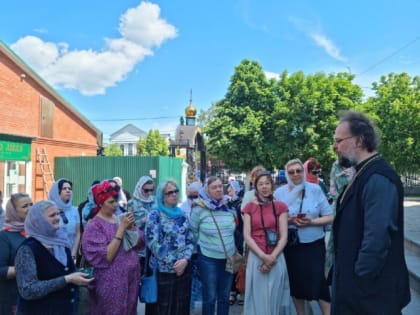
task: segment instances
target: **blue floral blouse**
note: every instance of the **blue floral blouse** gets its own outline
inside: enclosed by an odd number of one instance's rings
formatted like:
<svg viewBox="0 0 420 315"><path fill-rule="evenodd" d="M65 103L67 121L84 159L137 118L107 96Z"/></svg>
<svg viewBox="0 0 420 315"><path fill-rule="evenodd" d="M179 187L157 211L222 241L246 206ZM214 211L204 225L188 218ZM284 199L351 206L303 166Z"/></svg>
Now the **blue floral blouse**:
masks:
<svg viewBox="0 0 420 315"><path fill-rule="evenodd" d="M155 209L149 212L146 227L146 242L147 246L151 251L153 255L150 264L152 266L156 266L160 272L175 273L173 266L176 261L184 258L189 261L191 258L194 246L193 241L193 236L187 216L184 214L177 218L171 219L161 212Z"/></svg>

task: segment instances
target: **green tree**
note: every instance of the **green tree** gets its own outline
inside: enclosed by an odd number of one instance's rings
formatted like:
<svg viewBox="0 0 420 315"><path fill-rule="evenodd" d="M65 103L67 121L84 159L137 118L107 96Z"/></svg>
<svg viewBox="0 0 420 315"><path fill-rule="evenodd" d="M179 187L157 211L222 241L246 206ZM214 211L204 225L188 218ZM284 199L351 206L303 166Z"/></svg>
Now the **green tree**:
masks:
<svg viewBox="0 0 420 315"><path fill-rule="evenodd" d="M122 156L123 154L123 152L118 145L114 143L115 144L111 144L105 145L105 156Z"/></svg>
<svg viewBox="0 0 420 315"><path fill-rule="evenodd" d="M271 117L274 128L274 141L277 145L271 148L276 159L277 165L280 169L291 158L298 157L305 160L312 156L318 159L327 171L336 158L331 146L334 133L338 120L337 115L340 110L357 108L362 102L362 90L356 85L352 83L354 76L347 73L329 74L319 73L305 76L303 72L297 72L290 75L285 71L281 75L275 86L275 92L278 100L275 105L274 111Z"/></svg>
<svg viewBox="0 0 420 315"><path fill-rule="evenodd" d="M225 165L234 170L246 171L258 164L262 164L270 169L283 167L284 163L291 158L298 157L304 160L312 156L318 159L327 169L336 158L331 146L334 132L337 123L337 114L340 110L357 108L361 103L363 94L361 88L352 83L354 76L347 73L329 74L320 73L305 76L303 72L299 72L289 75L285 70L278 80L268 80L258 62L245 60L236 68L229 87L224 99L216 103L204 129L208 137L207 146L209 152L224 161Z"/></svg>
<svg viewBox="0 0 420 315"><path fill-rule="evenodd" d="M376 95L368 99L362 108L376 121L381 133L381 141L380 152L399 173L414 171L418 171L420 167L420 92L420 77L416 76L412 80L407 73L396 74L392 73L387 76L382 76L379 82L373 83L373 89Z"/></svg>
<svg viewBox="0 0 420 315"><path fill-rule="evenodd" d="M256 61L243 60L240 65L236 67L227 92L225 98L215 104L214 111L211 112L210 120L204 129L207 136L207 147L209 152L224 161L225 165L233 170L246 170L250 169L257 164L263 163L269 168L273 166L273 160L269 151L265 150L265 138L269 130L266 113L270 113L274 105L274 98L271 92L271 84L266 78L261 66Z"/></svg>
<svg viewBox="0 0 420 315"><path fill-rule="evenodd" d="M147 137L143 139L139 139L136 146L138 155L147 156L167 156L169 152L168 144L165 138L160 134L159 130L149 130Z"/></svg>

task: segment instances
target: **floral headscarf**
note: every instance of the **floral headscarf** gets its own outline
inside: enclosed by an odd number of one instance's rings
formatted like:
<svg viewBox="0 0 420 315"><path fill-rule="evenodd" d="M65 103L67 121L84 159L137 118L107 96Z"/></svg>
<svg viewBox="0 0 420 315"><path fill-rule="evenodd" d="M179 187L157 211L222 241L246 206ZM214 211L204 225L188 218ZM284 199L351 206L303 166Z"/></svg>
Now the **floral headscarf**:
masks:
<svg viewBox="0 0 420 315"><path fill-rule="evenodd" d="M142 203L147 203L152 204L154 201L154 196L152 195L148 195L150 196L146 197L142 194L142 189L145 184L150 181L153 182L153 179L149 176L142 176L137 183L134 190L132 197L133 200L136 200Z"/></svg>
<svg viewBox="0 0 420 315"><path fill-rule="evenodd" d="M99 212L99 211L105 201L111 197L118 198L119 194L119 186L114 186L110 181L106 180L102 181L102 182L91 187L91 189L96 207L92 210L94 216L95 215Z"/></svg>
<svg viewBox="0 0 420 315"><path fill-rule="evenodd" d="M207 181L204 186L199 192L199 196L201 200L197 203L202 203L204 207L205 207L210 210L216 211L218 210L227 211L229 210L227 206L228 199L226 195L223 196L221 200L216 200L211 197L208 193L208 186Z"/></svg>
<svg viewBox="0 0 420 315"><path fill-rule="evenodd" d="M51 207L56 206L54 202L50 201L39 201L32 206L25 220L24 226L27 234L42 243L53 247L53 252L54 256L62 265L67 266L67 256L65 251L65 247L70 248L70 244L65 229L56 227L49 222L48 221L44 214L47 209Z"/></svg>

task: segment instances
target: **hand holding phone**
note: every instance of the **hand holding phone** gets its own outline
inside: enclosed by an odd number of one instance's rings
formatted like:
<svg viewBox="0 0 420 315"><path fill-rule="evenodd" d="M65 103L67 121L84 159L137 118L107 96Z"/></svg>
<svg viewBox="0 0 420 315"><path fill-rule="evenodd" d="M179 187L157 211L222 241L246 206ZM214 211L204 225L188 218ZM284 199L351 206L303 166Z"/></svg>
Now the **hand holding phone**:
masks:
<svg viewBox="0 0 420 315"><path fill-rule="evenodd" d="M302 218L306 217L306 213L298 213L297 216L297 218L301 219Z"/></svg>

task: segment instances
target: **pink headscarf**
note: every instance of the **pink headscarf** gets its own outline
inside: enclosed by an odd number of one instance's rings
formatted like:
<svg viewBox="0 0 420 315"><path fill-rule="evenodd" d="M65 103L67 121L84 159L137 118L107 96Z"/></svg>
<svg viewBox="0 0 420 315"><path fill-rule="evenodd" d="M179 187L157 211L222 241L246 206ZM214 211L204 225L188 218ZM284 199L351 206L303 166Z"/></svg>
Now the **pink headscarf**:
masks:
<svg viewBox="0 0 420 315"><path fill-rule="evenodd" d="M8 231L15 232L22 232L24 229L24 219L20 218L17 212L10 199L9 199L6 205L6 217L3 229Z"/></svg>

